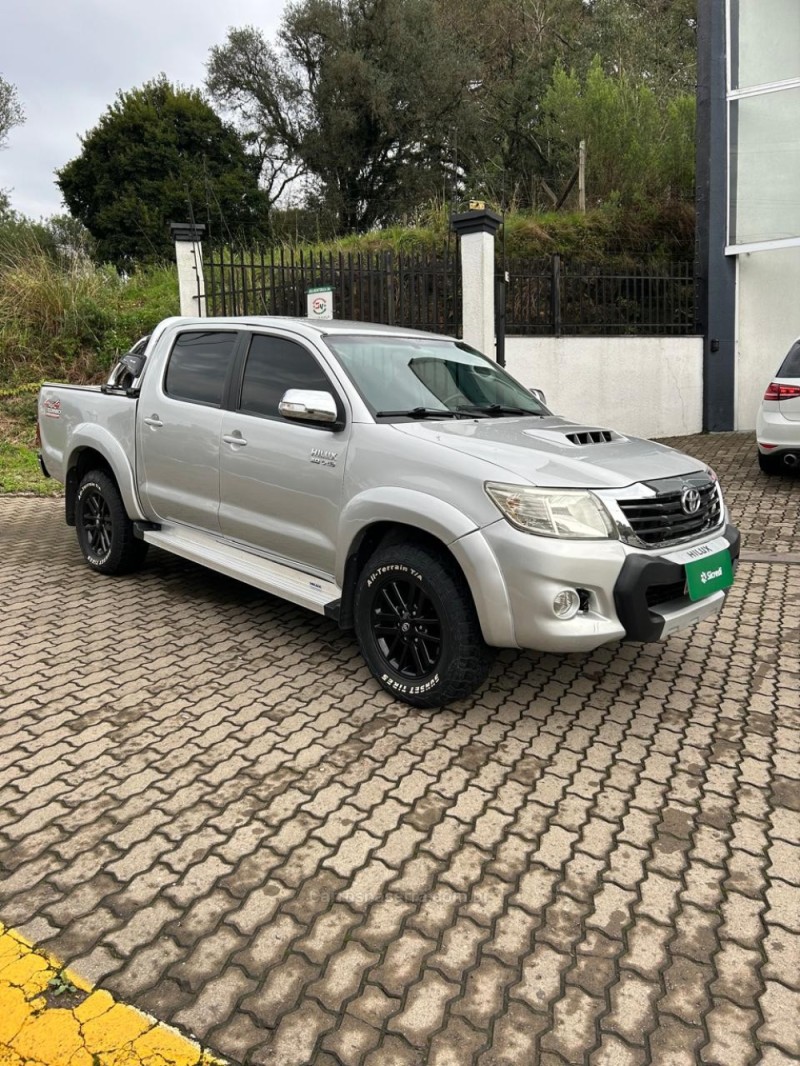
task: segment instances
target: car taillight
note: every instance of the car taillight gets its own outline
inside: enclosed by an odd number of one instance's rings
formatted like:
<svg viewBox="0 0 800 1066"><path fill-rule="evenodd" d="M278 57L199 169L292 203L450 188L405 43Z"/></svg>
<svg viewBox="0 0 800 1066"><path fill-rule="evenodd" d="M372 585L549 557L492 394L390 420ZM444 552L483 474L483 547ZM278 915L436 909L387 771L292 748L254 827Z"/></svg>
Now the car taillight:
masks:
<svg viewBox="0 0 800 1066"><path fill-rule="evenodd" d="M768 387L764 394L764 400L779 401L787 399L800 397L800 386L788 385L776 382L772 382Z"/></svg>

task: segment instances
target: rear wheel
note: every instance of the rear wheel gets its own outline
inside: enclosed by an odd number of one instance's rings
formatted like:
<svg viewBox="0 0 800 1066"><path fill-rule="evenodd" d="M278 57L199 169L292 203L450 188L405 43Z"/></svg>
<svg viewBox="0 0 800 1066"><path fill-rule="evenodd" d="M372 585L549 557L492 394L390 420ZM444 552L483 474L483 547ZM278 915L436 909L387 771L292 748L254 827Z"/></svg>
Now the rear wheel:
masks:
<svg viewBox="0 0 800 1066"><path fill-rule="evenodd" d="M485 679L495 653L484 642L470 593L462 574L445 555L417 545L398 545L377 550L358 577L354 605L355 630L362 653L372 673L383 687L399 699L413 706L424 708L436 707L472 694Z"/></svg>
<svg viewBox="0 0 800 1066"><path fill-rule="evenodd" d="M128 573L140 567L145 557L148 545L135 537L132 523L128 517L117 486L112 478L102 470L92 470L84 475L77 493L75 518L78 541L85 559L92 568L103 574L116 575Z"/></svg>
<svg viewBox="0 0 800 1066"><path fill-rule="evenodd" d="M782 468L782 459L780 455L767 455L758 451L758 461L760 469L764 474L772 475L780 473Z"/></svg>

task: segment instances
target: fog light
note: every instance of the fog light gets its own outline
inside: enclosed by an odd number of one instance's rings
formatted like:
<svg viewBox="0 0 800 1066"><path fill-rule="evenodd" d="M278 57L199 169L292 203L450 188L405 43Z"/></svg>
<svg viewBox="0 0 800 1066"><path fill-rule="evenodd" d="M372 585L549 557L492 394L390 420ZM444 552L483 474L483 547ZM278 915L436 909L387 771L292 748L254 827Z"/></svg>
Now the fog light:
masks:
<svg viewBox="0 0 800 1066"><path fill-rule="evenodd" d="M577 613L580 607L580 599L578 593L574 590L569 589L559 592L555 597L553 603L554 614L559 618L567 620L573 618Z"/></svg>

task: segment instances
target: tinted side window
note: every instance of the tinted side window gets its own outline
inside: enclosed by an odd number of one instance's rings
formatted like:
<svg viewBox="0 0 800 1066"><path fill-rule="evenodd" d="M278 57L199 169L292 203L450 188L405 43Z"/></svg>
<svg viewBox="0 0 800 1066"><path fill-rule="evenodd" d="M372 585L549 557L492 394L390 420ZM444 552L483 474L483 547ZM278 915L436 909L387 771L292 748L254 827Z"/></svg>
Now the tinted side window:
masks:
<svg viewBox="0 0 800 1066"><path fill-rule="evenodd" d="M789 351L778 373L777 377L800 377L800 341L797 341Z"/></svg>
<svg viewBox="0 0 800 1066"><path fill-rule="evenodd" d="M173 397L194 402L221 406L224 388L238 334L226 331L199 331L180 334L173 348L168 365L165 382L165 392Z"/></svg>
<svg viewBox="0 0 800 1066"><path fill-rule="evenodd" d="M256 334L252 339L244 372L241 395L240 410L245 413L279 417L278 405L287 389L300 389L333 392L330 382L313 355L299 344L282 338Z"/></svg>

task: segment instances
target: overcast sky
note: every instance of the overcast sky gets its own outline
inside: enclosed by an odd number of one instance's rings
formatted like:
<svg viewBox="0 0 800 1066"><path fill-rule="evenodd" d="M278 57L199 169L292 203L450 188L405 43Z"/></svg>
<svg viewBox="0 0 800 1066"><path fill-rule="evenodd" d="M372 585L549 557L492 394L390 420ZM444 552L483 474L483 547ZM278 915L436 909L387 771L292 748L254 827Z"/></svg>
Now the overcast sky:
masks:
<svg viewBox="0 0 800 1066"><path fill-rule="evenodd" d="M34 218L65 211L53 172L81 152L79 137L91 129L120 89L128 90L164 72L170 81L202 88L209 48L224 41L229 26L255 25L272 38L279 24L285 0L77 0L15 0L3 5L3 28L0 43L0 74L17 87L26 115L26 124L11 131L6 149L0 151L0 189L10 189L12 207Z"/></svg>

